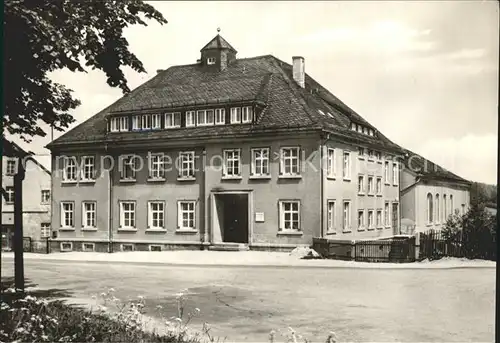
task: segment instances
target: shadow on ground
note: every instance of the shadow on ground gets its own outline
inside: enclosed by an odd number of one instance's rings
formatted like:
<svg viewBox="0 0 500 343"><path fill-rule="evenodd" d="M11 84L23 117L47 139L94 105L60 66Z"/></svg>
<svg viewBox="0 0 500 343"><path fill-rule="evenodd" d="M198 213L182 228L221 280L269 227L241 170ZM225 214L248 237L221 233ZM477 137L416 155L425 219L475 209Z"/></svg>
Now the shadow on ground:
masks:
<svg viewBox="0 0 500 343"><path fill-rule="evenodd" d="M25 283L25 294L30 295L36 297L43 298L51 300L59 300L63 298L68 298L72 296L72 294L69 290L55 288L49 289L37 289L37 285L26 278ZM8 297L19 297L19 294L11 293L6 292L6 290L11 288L15 288L15 282L14 277L3 277L0 283L0 288L1 296L2 300Z"/></svg>

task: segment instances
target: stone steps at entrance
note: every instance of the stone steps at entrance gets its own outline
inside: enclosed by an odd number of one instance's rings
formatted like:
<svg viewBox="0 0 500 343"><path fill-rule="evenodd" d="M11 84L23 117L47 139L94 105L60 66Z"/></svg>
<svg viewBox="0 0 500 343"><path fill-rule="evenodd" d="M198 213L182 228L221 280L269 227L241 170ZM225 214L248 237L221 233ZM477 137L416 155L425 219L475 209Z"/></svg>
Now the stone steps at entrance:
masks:
<svg viewBox="0 0 500 343"><path fill-rule="evenodd" d="M248 251L249 249L248 245L247 244L233 243L214 243L213 245L209 246L208 250L217 251Z"/></svg>

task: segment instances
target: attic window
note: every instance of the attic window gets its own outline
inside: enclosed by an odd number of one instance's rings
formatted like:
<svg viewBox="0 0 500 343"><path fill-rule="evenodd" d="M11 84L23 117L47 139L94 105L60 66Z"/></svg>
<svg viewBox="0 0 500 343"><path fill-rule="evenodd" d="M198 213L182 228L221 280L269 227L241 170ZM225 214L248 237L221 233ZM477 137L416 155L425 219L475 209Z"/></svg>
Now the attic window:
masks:
<svg viewBox="0 0 500 343"><path fill-rule="evenodd" d="M369 134L370 136L374 136L374 132L373 129L369 129Z"/></svg>
<svg viewBox="0 0 500 343"><path fill-rule="evenodd" d="M358 126L354 123L351 123L351 130L356 131L357 127Z"/></svg>
<svg viewBox="0 0 500 343"><path fill-rule="evenodd" d="M321 115L325 116L325 114L322 110L318 109L318 111Z"/></svg>
<svg viewBox="0 0 500 343"><path fill-rule="evenodd" d="M207 59L207 65L214 65L216 61L216 58L214 57L210 57L208 58Z"/></svg>
<svg viewBox="0 0 500 343"><path fill-rule="evenodd" d="M334 118L334 116L329 112L327 112L328 116L332 118Z"/></svg>

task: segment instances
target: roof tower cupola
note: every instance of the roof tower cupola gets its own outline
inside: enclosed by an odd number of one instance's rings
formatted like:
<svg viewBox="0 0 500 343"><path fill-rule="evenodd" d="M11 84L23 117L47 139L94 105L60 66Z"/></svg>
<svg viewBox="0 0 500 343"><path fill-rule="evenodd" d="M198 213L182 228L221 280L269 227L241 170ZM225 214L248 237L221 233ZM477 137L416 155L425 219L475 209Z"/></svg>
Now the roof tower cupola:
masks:
<svg viewBox="0 0 500 343"><path fill-rule="evenodd" d="M208 68L213 68L214 70L221 71L227 68L228 65L233 62L236 58L237 51L219 34L220 28L217 29L218 34L208 43L201 49L201 65Z"/></svg>

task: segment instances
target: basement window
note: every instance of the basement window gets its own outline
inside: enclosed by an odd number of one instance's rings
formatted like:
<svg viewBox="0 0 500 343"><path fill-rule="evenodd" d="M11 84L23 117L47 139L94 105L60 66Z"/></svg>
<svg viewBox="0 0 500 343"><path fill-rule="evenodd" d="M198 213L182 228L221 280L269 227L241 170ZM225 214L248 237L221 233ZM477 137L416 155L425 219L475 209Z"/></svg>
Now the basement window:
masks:
<svg viewBox="0 0 500 343"><path fill-rule="evenodd" d="M65 252L71 251L73 250L73 246L72 242L62 242L60 245L60 251Z"/></svg>
<svg viewBox="0 0 500 343"><path fill-rule="evenodd" d="M121 251L123 252L127 252L134 251L134 245L132 244L121 244Z"/></svg>
<svg viewBox="0 0 500 343"><path fill-rule="evenodd" d="M162 250L162 246L160 245L150 245L149 248L150 252L151 251L161 252Z"/></svg>
<svg viewBox="0 0 500 343"><path fill-rule="evenodd" d="M87 252L94 252L95 250L95 244L93 243L83 243L82 246L82 251Z"/></svg>

